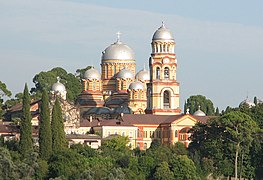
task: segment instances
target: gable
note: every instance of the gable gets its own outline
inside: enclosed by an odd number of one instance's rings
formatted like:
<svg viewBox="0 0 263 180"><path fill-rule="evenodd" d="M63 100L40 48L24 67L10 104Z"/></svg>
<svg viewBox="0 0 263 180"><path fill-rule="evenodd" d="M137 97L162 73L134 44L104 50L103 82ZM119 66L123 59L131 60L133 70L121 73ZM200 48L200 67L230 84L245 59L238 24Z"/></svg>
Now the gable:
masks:
<svg viewBox="0 0 263 180"><path fill-rule="evenodd" d="M198 122L197 119L194 118L188 115L184 116L177 120L173 122L172 121L172 125L185 126L193 126Z"/></svg>

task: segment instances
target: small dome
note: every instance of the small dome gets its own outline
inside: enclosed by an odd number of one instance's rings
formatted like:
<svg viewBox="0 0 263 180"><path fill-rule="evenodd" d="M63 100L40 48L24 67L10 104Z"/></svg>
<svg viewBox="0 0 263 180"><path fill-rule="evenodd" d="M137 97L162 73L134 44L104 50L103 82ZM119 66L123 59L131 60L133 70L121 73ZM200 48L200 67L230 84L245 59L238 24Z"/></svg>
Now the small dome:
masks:
<svg viewBox="0 0 263 180"><path fill-rule="evenodd" d="M130 78L128 79L134 79L134 75L132 71L126 68L122 69L116 76L116 78L126 79Z"/></svg>
<svg viewBox="0 0 263 180"><path fill-rule="evenodd" d="M61 78L57 77L57 82L52 85L52 91L57 92L62 92L66 91L66 90L65 86L61 83L60 84L60 79Z"/></svg>
<svg viewBox="0 0 263 180"><path fill-rule="evenodd" d="M133 51L130 47L123 43L118 39L114 44L112 44L105 49L102 53L102 60L134 60L135 58L134 52Z"/></svg>
<svg viewBox="0 0 263 180"><path fill-rule="evenodd" d="M200 109L200 105L199 108L193 115L196 116L206 116L206 114L202 111Z"/></svg>
<svg viewBox="0 0 263 180"><path fill-rule="evenodd" d="M148 72L145 68L143 69L136 74L135 78L141 81L149 81L150 79L150 75L149 70Z"/></svg>
<svg viewBox="0 0 263 180"><path fill-rule="evenodd" d="M132 90L144 90L145 88L144 89L144 84L138 81L134 82L129 85L129 89Z"/></svg>
<svg viewBox="0 0 263 180"><path fill-rule="evenodd" d="M92 67L92 68L87 70L84 75L84 78L88 80L97 79L95 80L100 80L101 78L101 76L98 70L97 70Z"/></svg>
<svg viewBox="0 0 263 180"><path fill-rule="evenodd" d="M162 23L162 26L156 31L155 32L153 36L152 40L174 40L173 36L172 35L171 31L164 26L164 23Z"/></svg>
<svg viewBox="0 0 263 180"><path fill-rule="evenodd" d="M249 106L250 109L252 107L255 106L255 103L254 103L247 98L245 100L241 102L239 106L241 106L245 104Z"/></svg>

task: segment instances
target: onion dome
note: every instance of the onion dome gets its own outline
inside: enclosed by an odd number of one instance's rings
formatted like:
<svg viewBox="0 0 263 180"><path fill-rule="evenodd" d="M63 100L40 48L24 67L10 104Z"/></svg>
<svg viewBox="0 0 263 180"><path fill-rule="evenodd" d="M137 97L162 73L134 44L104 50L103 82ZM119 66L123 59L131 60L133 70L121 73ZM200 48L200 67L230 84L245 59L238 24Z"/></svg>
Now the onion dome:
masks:
<svg viewBox="0 0 263 180"><path fill-rule="evenodd" d="M171 31L164 26L164 23L162 23L162 26L156 30L153 36L152 40L168 40L172 41L171 40L173 41L174 39L172 35Z"/></svg>
<svg viewBox="0 0 263 180"><path fill-rule="evenodd" d="M134 79L134 75L132 71L126 68L122 69L116 76L116 78L125 79Z"/></svg>
<svg viewBox="0 0 263 180"><path fill-rule="evenodd" d="M255 103L254 103L247 98L241 102L239 106L241 106L245 104L249 106L250 109L252 107L255 106Z"/></svg>
<svg viewBox="0 0 263 180"><path fill-rule="evenodd" d="M117 33L118 37L116 42L107 47L102 53L102 60L134 60L135 58L134 52L133 51L129 46L125 44L120 41L120 33Z"/></svg>
<svg viewBox="0 0 263 180"><path fill-rule="evenodd" d="M60 84L60 79L61 78L57 77L57 82L52 85L52 91L57 92L62 92L66 91L66 90L65 86L61 83Z"/></svg>
<svg viewBox="0 0 263 180"><path fill-rule="evenodd" d="M206 116L206 114L202 111L200 109L200 105L199 108L193 115L196 116Z"/></svg>
<svg viewBox="0 0 263 180"><path fill-rule="evenodd" d="M145 88L144 89L144 84L138 81L136 81L134 82L129 85L129 89L132 90L144 90Z"/></svg>
<svg viewBox="0 0 263 180"><path fill-rule="evenodd" d="M149 70L148 72L145 68L141 70L136 74L135 78L138 80L143 81L149 81L150 79L150 75Z"/></svg>
<svg viewBox="0 0 263 180"><path fill-rule="evenodd" d="M88 80L97 79L95 80L100 80L101 79L101 75L98 70L94 69L94 67L92 67L92 68L87 70L84 74L84 79Z"/></svg>

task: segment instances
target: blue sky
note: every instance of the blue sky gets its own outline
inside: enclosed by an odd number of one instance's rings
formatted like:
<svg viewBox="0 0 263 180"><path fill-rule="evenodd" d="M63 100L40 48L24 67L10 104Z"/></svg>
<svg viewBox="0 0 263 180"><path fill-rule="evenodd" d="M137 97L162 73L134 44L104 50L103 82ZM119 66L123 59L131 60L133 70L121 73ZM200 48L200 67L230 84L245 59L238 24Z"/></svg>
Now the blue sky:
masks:
<svg viewBox="0 0 263 180"><path fill-rule="evenodd" d="M211 99L220 109L224 109L227 105L236 106L248 95L251 99L256 95L263 100L263 83L261 79L263 75L263 52L263 2L256 0L249 1L241 0L223 0L219 1L203 0L190 0L186 1L172 0L161 1L153 0L140 1L102 0L63 0L12 0L8 1L0 0L0 61L1 67L0 80L6 83L9 89L15 94L22 91L26 81L32 87L32 77L41 71L46 71L58 66L64 68L68 71L74 73L76 69L92 65L99 68L101 53L105 48L116 40L116 31L122 32L121 39L135 51L138 71L142 68L144 64L148 64L148 59L151 51L150 44L153 33L161 24L162 20L173 33L177 44L176 49L178 60L178 73L177 78L181 85L181 105L190 95L201 94Z"/></svg>

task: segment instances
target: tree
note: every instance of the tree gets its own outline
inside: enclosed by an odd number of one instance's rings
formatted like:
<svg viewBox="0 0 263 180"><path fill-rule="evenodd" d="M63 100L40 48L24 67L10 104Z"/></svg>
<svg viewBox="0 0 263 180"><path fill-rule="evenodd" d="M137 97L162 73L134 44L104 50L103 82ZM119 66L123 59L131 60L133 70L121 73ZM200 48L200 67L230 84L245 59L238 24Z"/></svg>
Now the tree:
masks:
<svg viewBox="0 0 263 180"><path fill-rule="evenodd" d="M45 89L42 95L42 100L40 108L40 112L39 131L39 156L44 160L48 160L52 152L52 140L51 125L50 118L49 101L48 94L46 90Z"/></svg>
<svg viewBox="0 0 263 180"><path fill-rule="evenodd" d="M0 118L2 118L3 114L3 109L2 111L3 107L3 99L1 99L5 96L6 96L10 97L12 94L7 88L6 84L1 81L0 82Z"/></svg>
<svg viewBox="0 0 263 180"><path fill-rule="evenodd" d="M251 156L250 151L252 142L259 130L258 126L255 121L252 120L251 117L246 114L236 110L231 110L230 112L224 115L210 120L205 124L199 124L195 125L192 129L192 134L191 138L192 142L189 146L190 153L196 152L200 152L200 164L205 163L213 164L213 167L208 169L213 169L213 174L218 176L222 175L229 176L234 175L236 179L238 175L247 178L253 178L254 171L251 167ZM204 158L206 158L207 162L203 162ZM250 154L249 156L246 155Z"/></svg>
<svg viewBox="0 0 263 180"><path fill-rule="evenodd" d="M220 115L218 106L216 109L215 116L219 116Z"/></svg>
<svg viewBox="0 0 263 180"><path fill-rule="evenodd" d="M235 147L235 161L234 159L235 165L235 179L239 178L238 177L238 163L239 153L250 147L253 139L253 135L257 132L258 128L257 124L251 118L251 117L246 114L236 111L238 112L231 112L219 118L218 121L215 121L216 123L220 127L225 129L223 135L224 133L224 137L225 141L232 143Z"/></svg>
<svg viewBox="0 0 263 180"><path fill-rule="evenodd" d="M49 163L49 178L63 177L66 179L78 179L82 172L84 171L88 168L88 164L86 159L85 157L70 149L65 149L62 151L58 151L50 157Z"/></svg>
<svg viewBox="0 0 263 180"><path fill-rule="evenodd" d="M62 115L61 108L58 96L55 101L55 103L52 110L52 119L51 123L52 137L52 151L55 152L60 151L65 148L66 144L66 139L64 129L64 125Z"/></svg>
<svg viewBox="0 0 263 180"><path fill-rule="evenodd" d="M189 108L190 112L190 114L194 114L194 112L198 110L200 105L200 108L206 115L211 116L209 115L214 115L215 111L214 105L210 99L206 99L206 97L201 95L197 95L193 96L189 96L191 97L187 99L185 107L186 108ZM186 113L186 109L184 110Z"/></svg>
<svg viewBox="0 0 263 180"><path fill-rule="evenodd" d="M196 177L198 177L196 169L194 162L185 155L178 155L180 156L173 157L171 163L171 167L173 171L175 179L180 180L186 180L199 179Z"/></svg>
<svg viewBox="0 0 263 180"><path fill-rule="evenodd" d="M174 175L172 171L171 171L167 162L163 162L157 166L155 172L153 176L153 179L158 180L170 180L174 179Z"/></svg>
<svg viewBox="0 0 263 180"><path fill-rule="evenodd" d="M20 127L20 138L19 151L24 158L25 156L25 155L31 152L32 152L33 148L32 135L32 126L31 121L32 119L30 109L30 98L28 90L27 84L25 84L23 100L22 117Z"/></svg>
<svg viewBox="0 0 263 180"><path fill-rule="evenodd" d="M67 100L72 101L76 100L78 95L80 94L82 90L81 88L82 88L80 79L79 79L71 73L69 73L62 68L58 67L54 68L49 71L45 72L41 72L38 74L34 76L33 81L35 85L35 87L33 88L31 88L31 93L33 93L36 99L40 99L42 93L44 89L48 90L51 89L52 86L57 80L58 75L61 79L60 82L65 85L67 92Z"/></svg>

